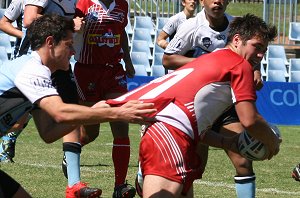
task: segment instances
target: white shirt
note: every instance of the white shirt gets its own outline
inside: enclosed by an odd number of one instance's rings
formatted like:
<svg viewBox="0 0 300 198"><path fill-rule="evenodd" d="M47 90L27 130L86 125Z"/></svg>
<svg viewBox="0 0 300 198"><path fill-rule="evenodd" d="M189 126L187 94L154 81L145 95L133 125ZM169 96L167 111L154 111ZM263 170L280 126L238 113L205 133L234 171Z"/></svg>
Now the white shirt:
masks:
<svg viewBox="0 0 300 198"><path fill-rule="evenodd" d="M229 29L229 25L225 30L221 32L216 31L210 28L208 20L206 18L204 9L194 17L187 20L181 24L176 33L174 37L170 42L165 50L165 54L177 54L184 55L190 50L200 48L206 52L211 52L217 48L222 48L225 46L227 39L227 33ZM231 20L232 22L233 17L229 15L225 14L230 24Z"/></svg>
<svg viewBox="0 0 300 198"><path fill-rule="evenodd" d="M181 24L185 21L187 20L185 13L183 12L184 11L180 12L173 16L169 18L167 23L166 23L162 29L163 31L169 35L173 35Z"/></svg>

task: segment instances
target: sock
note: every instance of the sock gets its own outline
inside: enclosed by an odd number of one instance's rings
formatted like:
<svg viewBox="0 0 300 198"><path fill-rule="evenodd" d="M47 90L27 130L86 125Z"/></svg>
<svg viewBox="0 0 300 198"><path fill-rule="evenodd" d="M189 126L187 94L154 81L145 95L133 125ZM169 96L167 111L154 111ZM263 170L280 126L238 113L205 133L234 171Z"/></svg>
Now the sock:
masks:
<svg viewBox="0 0 300 198"><path fill-rule="evenodd" d="M80 159L81 147L80 143L66 142L64 142L63 145L63 149L66 161L67 166L68 182L68 186L72 186L79 182L80 182Z"/></svg>
<svg viewBox="0 0 300 198"><path fill-rule="evenodd" d="M114 165L115 171L115 186L117 186L125 183L128 167L130 156L130 141L128 137L126 138L118 138L114 139L113 144L112 157Z"/></svg>
<svg viewBox="0 0 300 198"><path fill-rule="evenodd" d="M15 154L15 143L17 138L20 134L23 131L21 130L17 130L19 131L11 132L2 137L2 141L0 149L0 153L4 153L5 152L10 158L14 158Z"/></svg>
<svg viewBox="0 0 300 198"><path fill-rule="evenodd" d="M255 198L255 191L256 187L255 182L255 175L250 175L252 176L236 176L234 177L235 183L236 188L237 198Z"/></svg>

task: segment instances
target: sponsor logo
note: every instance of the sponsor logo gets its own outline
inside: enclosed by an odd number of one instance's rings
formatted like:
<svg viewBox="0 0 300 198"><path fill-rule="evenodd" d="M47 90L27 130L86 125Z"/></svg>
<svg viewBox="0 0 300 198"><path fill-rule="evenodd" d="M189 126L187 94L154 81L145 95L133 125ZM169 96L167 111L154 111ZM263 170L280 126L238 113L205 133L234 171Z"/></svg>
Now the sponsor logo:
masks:
<svg viewBox="0 0 300 198"><path fill-rule="evenodd" d="M117 45L120 45L120 34L116 35L114 35L110 29L109 29L107 33L103 34L89 34L88 37L88 44L96 45L100 47L106 45L109 47L113 47Z"/></svg>
<svg viewBox="0 0 300 198"><path fill-rule="evenodd" d="M204 47L209 48L212 43L212 42L209 37L205 37L201 39L203 40L201 41L203 46L206 46Z"/></svg>

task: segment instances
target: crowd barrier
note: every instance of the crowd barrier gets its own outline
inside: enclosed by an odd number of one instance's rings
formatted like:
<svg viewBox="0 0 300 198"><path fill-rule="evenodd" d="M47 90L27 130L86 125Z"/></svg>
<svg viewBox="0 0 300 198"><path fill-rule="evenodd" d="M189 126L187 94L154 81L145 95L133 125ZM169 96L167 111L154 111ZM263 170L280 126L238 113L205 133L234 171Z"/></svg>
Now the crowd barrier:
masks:
<svg viewBox="0 0 300 198"><path fill-rule="evenodd" d="M263 117L269 122L274 124L283 125L300 125L300 83L271 82L264 82L264 87L259 91L257 91L257 95L258 99L257 98L256 105L258 110ZM128 89L132 90L136 88L149 82L154 79L154 77L148 76L136 76L133 78L128 80Z"/></svg>

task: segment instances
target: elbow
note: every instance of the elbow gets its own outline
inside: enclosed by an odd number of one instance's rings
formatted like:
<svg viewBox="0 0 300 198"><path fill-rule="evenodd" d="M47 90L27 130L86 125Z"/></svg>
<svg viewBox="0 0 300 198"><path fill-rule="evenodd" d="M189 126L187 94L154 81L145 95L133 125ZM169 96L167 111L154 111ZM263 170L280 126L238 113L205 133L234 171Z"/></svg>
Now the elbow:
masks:
<svg viewBox="0 0 300 198"><path fill-rule="evenodd" d="M170 60L170 55L168 55L164 54L163 56L162 63L166 70L167 69L171 69L171 64L169 58Z"/></svg>

